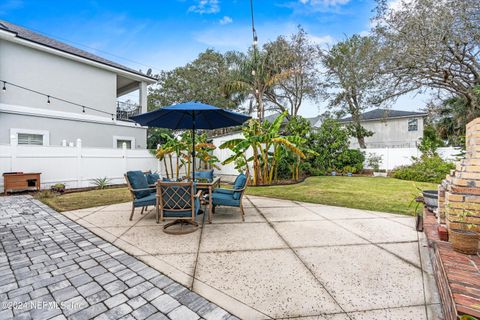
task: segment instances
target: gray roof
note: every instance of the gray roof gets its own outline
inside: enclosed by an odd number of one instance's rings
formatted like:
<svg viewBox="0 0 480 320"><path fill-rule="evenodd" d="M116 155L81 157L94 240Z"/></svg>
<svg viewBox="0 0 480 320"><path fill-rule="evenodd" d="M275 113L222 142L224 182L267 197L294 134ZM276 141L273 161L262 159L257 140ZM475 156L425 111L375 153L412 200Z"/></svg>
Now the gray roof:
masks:
<svg viewBox="0 0 480 320"><path fill-rule="evenodd" d="M361 114L362 121L378 120L395 118L410 117L422 117L427 116L427 113L408 111L397 110L387 109L382 109L378 108ZM338 120L341 122L348 122L352 121L352 117L348 117Z"/></svg>
<svg viewBox="0 0 480 320"><path fill-rule="evenodd" d="M152 80L156 80L156 79L143 73L106 59L96 55L48 37L3 20L0 20L0 29L5 31L14 33L16 37L67 53L96 62L141 76L149 78Z"/></svg>

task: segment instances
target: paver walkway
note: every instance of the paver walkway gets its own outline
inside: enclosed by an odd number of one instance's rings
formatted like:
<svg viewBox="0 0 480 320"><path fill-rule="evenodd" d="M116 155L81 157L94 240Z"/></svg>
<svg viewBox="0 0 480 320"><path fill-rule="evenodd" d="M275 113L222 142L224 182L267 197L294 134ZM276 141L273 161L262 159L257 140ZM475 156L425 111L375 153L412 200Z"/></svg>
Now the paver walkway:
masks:
<svg viewBox="0 0 480 320"><path fill-rule="evenodd" d="M90 231L28 196L0 197L0 319L74 319L82 320L94 318L99 319L190 319L236 319L225 311L193 292L94 234Z"/></svg>
<svg viewBox="0 0 480 320"><path fill-rule="evenodd" d="M250 196L245 201L246 221L242 223L237 208L218 208L212 223L194 233L178 236L163 233L160 225L156 224L154 209L142 216L138 209L132 222L128 220L131 204L127 203L68 212L64 214L109 241L242 319L287 319L294 318L326 320L380 320L441 319L441 309L424 234L414 231L414 219L407 216Z"/></svg>

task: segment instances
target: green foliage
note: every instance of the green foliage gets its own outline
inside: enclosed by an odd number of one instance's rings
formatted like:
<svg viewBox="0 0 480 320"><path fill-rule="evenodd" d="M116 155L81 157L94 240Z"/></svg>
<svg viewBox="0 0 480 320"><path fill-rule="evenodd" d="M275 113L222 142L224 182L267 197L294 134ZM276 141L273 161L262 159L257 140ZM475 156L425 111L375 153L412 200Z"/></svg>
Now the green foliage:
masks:
<svg viewBox="0 0 480 320"><path fill-rule="evenodd" d="M378 155L374 153L370 153L367 159L367 165L375 171L373 172L379 172L380 168L380 164L381 164L383 160L383 156L382 155Z"/></svg>
<svg viewBox="0 0 480 320"><path fill-rule="evenodd" d="M336 166L339 168L341 172L346 173L358 173L363 170L363 166L365 159L365 154L359 150L353 149L348 149L344 151L344 152L340 154L337 160L338 161Z"/></svg>
<svg viewBox="0 0 480 320"><path fill-rule="evenodd" d="M61 194L65 192L65 184L59 183L52 185L50 189L53 192L61 193Z"/></svg>
<svg viewBox="0 0 480 320"><path fill-rule="evenodd" d="M325 119L321 126L317 131L313 131L307 139L307 144L316 152L316 156L308 159L316 173L322 173L324 174L333 170L340 171L343 167L343 163L339 159L343 153L348 152L349 146L349 135L346 129L342 128L340 124L336 120L330 119Z"/></svg>
<svg viewBox="0 0 480 320"><path fill-rule="evenodd" d="M148 106L149 110L153 110L161 106L190 101L198 101L224 108L230 109L235 108L244 100L245 96L238 92L230 90L224 85L232 81L233 67L238 59L239 54L234 52L229 52L222 54L211 49L208 49L204 52L200 53L198 57L193 61L184 66L160 73L157 86L150 90L148 100Z"/></svg>
<svg viewBox="0 0 480 320"><path fill-rule="evenodd" d="M41 191L36 193L35 198L41 200L41 201L45 199L50 199L56 197L57 194L54 191L50 190L43 190Z"/></svg>
<svg viewBox="0 0 480 320"><path fill-rule="evenodd" d="M97 178L93 179L92 184L98 189L103 189L107 188L111 181L111 180L106 177L102 177L104 178Z"/></svg>
<svg viewBox="0 0 480 320"><path fill-rule="evenodd" d="M164 128L148 128L147 131L147 149L152 150L156 150L158 145L161 145L167 142L166 135L172 138L173 134L172 130Z"/></svg>
<svg viewBox="0 0 480 320"><path fill-rule="evenodd" d="M452 169L456 166L452 163L444 161L440 156L436 155L429 157L422 157L416 160L413 164L406 166L402 166L395 168L392 174L394 178L405 180L409 180L423 182L427 182L440 183Z"/></svg>
<svg viewBox="0 0 480 320"><path fill-rule="evenodd" d="M418 148L422 153L422 155L428 157L437 155L437 148L444 146L443 142L439 137L434 127L430 125L426 125L424 129L423 136L420 140Z"/></svg>

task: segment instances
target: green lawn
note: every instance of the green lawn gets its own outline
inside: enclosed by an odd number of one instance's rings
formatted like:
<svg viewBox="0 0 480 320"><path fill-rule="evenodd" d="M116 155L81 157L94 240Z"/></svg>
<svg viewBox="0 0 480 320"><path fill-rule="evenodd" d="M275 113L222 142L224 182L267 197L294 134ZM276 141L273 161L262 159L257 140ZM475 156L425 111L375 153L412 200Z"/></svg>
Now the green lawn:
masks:
<svg viewBox="0 0 480 320"><path fill-rule="evenodd" d="M345 207L387 212L407 214L413 214L414 208L408 206L414 197L419 194L417 188L424 189L438 189L436 184L401 180L390 178L374 177L320 176L307 178L303 183L285 186L257 187L251 187L247 189L247 194L315 203Z"/></svg>
<svg viewBox="0 0 480 320"><path fill-rule="evenodd" d="M326 177L311 177L299 184L283 186L261 187L247 187L247 194L308 202L386 212L409 214L413 214L413 208L409 206L410 202L418 193L416 187L423 189L437 189L436 184L407 181L390 178L325 176ZM111 204L131 201L130 194L126 188L114 188L102 190L94 190L67 194L50 198L40 199L46 204L59 211L66 211Z"/></svg>
<svg viewBox="0 0 480 320"><path fill-rule="evenodd" d="M59 212L68 211L86 208L113 204L131 201L131 195L127 188L115 188L100 190L93 190L80 192L70 193L50 198L38 198L43 202Z"/></svg>

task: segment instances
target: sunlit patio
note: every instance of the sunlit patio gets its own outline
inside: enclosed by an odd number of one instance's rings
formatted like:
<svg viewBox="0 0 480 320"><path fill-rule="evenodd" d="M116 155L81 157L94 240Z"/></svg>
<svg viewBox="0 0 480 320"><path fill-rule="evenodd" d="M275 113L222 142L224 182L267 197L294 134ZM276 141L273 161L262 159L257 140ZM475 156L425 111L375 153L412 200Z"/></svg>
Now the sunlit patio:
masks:
<svg viewBox="0 0 480 320"><path fill-rule="evenodd" d="M251 319L310 317L315 319L425 319L439 319L441 309L424 234L415 231L413 218L408 216L249 196L244 200L245 222L241 222L239 208L217 208L211 224L206 224L195 232L184 235L167 235L156 221L153 206L141 216L139 209L130 222L131 203L126 203L67 212L63 214L110 242L240 318Z"/></svg>

